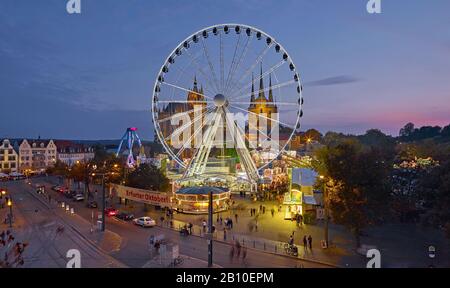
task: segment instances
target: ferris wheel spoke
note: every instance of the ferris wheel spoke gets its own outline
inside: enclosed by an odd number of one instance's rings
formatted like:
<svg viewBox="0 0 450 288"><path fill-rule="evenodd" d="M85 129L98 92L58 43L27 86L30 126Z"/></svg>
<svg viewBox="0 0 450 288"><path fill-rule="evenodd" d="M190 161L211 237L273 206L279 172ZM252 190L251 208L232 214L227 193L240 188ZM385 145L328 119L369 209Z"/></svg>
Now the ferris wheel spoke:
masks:
<svg viewBox="0 0 450 288"><path fill-rule="evenodd" d="M187 50L185 50L186 54L191 58L193 62L196 66L197 67L197 71L199 71L207 81L211 88L215 88L216 93L213 94L217 94L219 90L219 89L216 83L211 80L210 76L206 73L198 62L196 58Z"/></svg>
<svg viewBox="0 0 450 288"><path fill-rule="evenodd" d="M251 127L255 129L261 134L267 138L264 141L263 139L263 143L267 142L270 139L272 144L273 143L276 144L281 151L282 149L281 145L279 145L278 140L276 140L270 137L265 133L259 129L258 128L257 126L253 125L251 125ZM249 129L250 131L250 123L249 125ZM272 142L272 140L273 140L275 141ZM272 128L271 130L273 130Z"/></svg>
<svg viewBox="0 0 450 288"><path fill-rule="evenodd" d="M221 89L221 93L225 92L224 91L224 61L223 46L223 42L222 35L220 32L219 36L220 40L220 76L221 77L220 81L221 81L220 85Z"/></svg>
<svg viewBox="0 0 450 288"><path fill-rule="evenodd" d="M215 72L214 67L210 59L209 55L208 50L204 42L203 38L201 38L201 41L204 54L206 58L211 72L213 77L214 82L216 83L216 87L218 88L218 91L220 91L220 85L218 82Z"/></svg>
<svg viewBox="0 0 450 288"><path fill-rule="evenodd" d="M249 37L247 37L247 40L244 49L241 54L239 58L238 63L235 67L235 68L230 78L230 80L227 86L227 90L226 93L230 92L231 89L234 85L233 81L235 74L239 68L243 58L245 57L249 49L249 44L253 38L253 34Z"/></svg>
<svg viewBox="0 0 450 288"><path fill-rule="evenodd" d="M232 90L233 92L237 85L238 87L240 83L250 75L251 71L253 71L257 64L261 62L265 55L270 49L273 45L273 43L270 44L262 50L253 63L245 72L242 76L235 84Z"/></svg>
<svg viewBox="0 0 450 288"><path fill-rule="evenodd" d="M212 111L208 111L211 109L207 109L206 111L202 112L202 114L196 116L194 119L187 123L183 124L183 126L179 127L171 134L166 137L165 138L166 141L170 139L170 137L177 136L185 130L192 125L193 121L194 123L197 121L201 119L205 116L205 117ZM214 108L213 106L212 108Z"/></svg>
<svg viewBox="0 0 450 288"><path fill-rule="evenodd" d="M273 86L262 89L256 90L255 93L257 94L263 92L267 92L271 89L276 89L287 86L297 83L297 81L295 80L290 80L288 81L274 85L271 85ZM253 94L251 93L248 93L235 97L229 100L238 100L247 97L249 97Z"/></svg>
<svg viewBox="0 0 450 288"><path fill-rule="evenodd" d="M226 79L224 91L222 92L226 93L228 88L228 85L230 77L231 72L233 71L236 64L235 60L237 52L241 38L241 34L240 33L235 47L233 56L232 61L230 67L228 71L228 74Z"/></svg>
<svg viewBox="0 0 450 288"><path fill-rule="evenodd" d="M197 129L189 138L175 156L179 157L183 151L187 148L187 143L192 143L192 138L193 140L195 136L198 135L199 132L203 130L203 129L206 125L203 124L203 125L198 128ZM190 147L193 148L195 147Z"/></svg>
<svg viewBox="0 0 450 288"><path fill-rule="evenodd" d="M256 116L264 118L271 121L274 121L282 125L286 126L295 130L296 128L292 125L285 123L273 118L270 118L261 114L260 114L250 111L247 110L234 105L229 104L229 106L242 111L256 115Z"/></svg>
<svg viewBox="0 0 450 288"><path fill-rule="evenodd" d="M275 71L282 66L282 65L287 62L285 60L281 60L281 61L277 63L271 67L255 79L245 85L236 92L232 94L231 99L232 99L238 95L240 95L238 94L246 89L249 89L254 82L258 82L259 81L268 75Z"/></svg>
<svg viewBox="0 0 450 288"><path fill-rule="evenodd" d="M282 106L287 106L298 105L298 103L296 102L263 102L266 104ZM262 102L233 102L235 101L231 102L235 105L248 105L259 104ZM295 109L298 109L296 106Z"/></svg>
<svg viewBox="0 0 450 288"><path fill-rule="evenodd" d="M173 119L174 115L172 115L170 116L162 119L158 119L157 122L160 123ZM179 115L182 114L182 115L192 113L197 109L199 108L193 108L193 109L183 112L179 113ZM206 106L206 108L210 108L213 106ZM174 102L171 101L166 101L172 103ZM182 103L186 103L188 102L184 102ZM166 102L165 100L163 103Z"/></svg>
<svg viewBox="0 0 450 288"><path fill-rule="evenodd" d="M175 66L178 70L181 73L187 76L188 76L188 73L184 70L186 70L186 68L182 70L182 69L177 66ZM205 87L204 86L204 91L205 91L209 92L207 93L213 95L217 94L213 92ZM208 83L208 79L206 79L207 81ZM199 71L198 68L197 71ZM199 94L198 92L197 94Z"/></svg>
<svg viewBox="0 0 450 288"><path fill-rule="evenodd" d="M202 96L211 100L213 100L213 98L211 97L200 93L192 90L190 89L184 88L177 85L172 84L167 82L162 82L162 84L173 87L173 88L177 88L177 89L185 91L190 93L194 93L198 95ZM197 101L200 102L206 103L206 101ZM187 99L185 102L186 103L188 103ZM161 101L157 101L162 103L164 103ZM176 101L177 100L173 101L176 102Z"/></svg>

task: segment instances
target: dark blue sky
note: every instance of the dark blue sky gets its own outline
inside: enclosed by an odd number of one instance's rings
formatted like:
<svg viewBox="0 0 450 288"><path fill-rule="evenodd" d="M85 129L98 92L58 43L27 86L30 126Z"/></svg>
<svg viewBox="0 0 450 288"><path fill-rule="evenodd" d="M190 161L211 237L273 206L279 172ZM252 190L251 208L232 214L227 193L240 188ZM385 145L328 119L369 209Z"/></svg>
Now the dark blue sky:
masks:
<svg viewBox="0 0 450 288"><path fill-rule="evenodd" d="M367 128L381 128L385 133L395 134L407 122L412 121L418 125L447 125L450 121L450 0L421 1L401 0L382 0L382 15L369 15L365 8L367 0L330 1L326 0L256 1L218 1L82 0L82 15L68 15L65 10L66 0L0 0L0 84L1 90L0 137L31 137L85 139L119 138L127 126L138 126L142 138L151 140L153 135L150 111L151 92L157 71L166 57L180 41L190 34L206 26L221 23L242 23L258 27L272 35L289 51L303 75L305 100L303 128L315 127L324 132L330 130L362 134Z"/></svg>

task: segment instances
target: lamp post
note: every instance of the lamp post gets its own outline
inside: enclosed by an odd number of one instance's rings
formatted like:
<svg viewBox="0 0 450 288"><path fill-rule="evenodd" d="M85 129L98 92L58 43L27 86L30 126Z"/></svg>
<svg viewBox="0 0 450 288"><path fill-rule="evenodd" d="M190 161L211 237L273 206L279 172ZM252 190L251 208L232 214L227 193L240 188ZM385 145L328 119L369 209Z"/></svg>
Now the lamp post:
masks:
<svg viewBox="0 0 450 288"><path fill-rule="evenodd" d="M7 207L8 206L10 210L9 217L9 228L12 228L12 220L13 216L12 211L12 203L11 199L8 199L7 203Z"/></svg>
<svg viewBox="0 0 450 288"><path fill-rule="evenodd" d="M213 233L212 229L213 217L213 192L209 190L209 196L208 215L208 267L212 267L213 265L212 261L213 257Z"/></svg>
<svg viewBox="0 0 450 288"><path fill-rule="evenodd" d="M328 248L329 240L329 222L328 203L327 205L328 199L328 193L326 185L326 181L323 181L323 192L324 212L325 222L324 229L325 243L327 248ZM325 180L325 178L322 174L318 177L322 180Z"/></svg>

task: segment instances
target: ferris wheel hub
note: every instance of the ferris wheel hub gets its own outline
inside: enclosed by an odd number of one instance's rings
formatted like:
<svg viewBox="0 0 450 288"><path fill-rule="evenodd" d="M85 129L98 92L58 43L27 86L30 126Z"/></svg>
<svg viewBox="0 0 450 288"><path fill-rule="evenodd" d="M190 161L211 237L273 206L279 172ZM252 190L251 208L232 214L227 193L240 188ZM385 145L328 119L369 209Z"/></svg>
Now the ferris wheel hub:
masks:
<svg viewBox="0 0 450 288"><path fill-rule="evenodd" d="M224 106L227 102L227 101L226 97L222 94L216 94L214 97L214 103L216 107L220 107Z"/></svg>

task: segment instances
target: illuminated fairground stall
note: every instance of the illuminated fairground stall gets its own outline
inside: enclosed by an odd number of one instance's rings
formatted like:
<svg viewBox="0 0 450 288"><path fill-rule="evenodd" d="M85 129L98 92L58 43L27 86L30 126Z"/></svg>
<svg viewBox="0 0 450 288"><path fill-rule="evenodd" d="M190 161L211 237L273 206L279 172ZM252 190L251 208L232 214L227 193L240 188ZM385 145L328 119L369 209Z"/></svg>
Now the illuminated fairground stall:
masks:
<svg viewBox="0 0 450 288"><path fill-rule="evenodd" d="M213 212L219 212L227 210L230 204L230 192L227 188L206 186L202 186L198 187L184 187L177 190L174 195L175 199L173 208L179 212L183 213L196 214L203 214L208 213L209 199L209 193L212 192L213 200Z"/></svg>
<svg viewBox="0 0 450 288"><path fill-rule="evenodd" d="M317 174L314 170L306 168L288 168L289 187L289 191L284 195L284 199L283 203L285 207L285 219L293 219L297 215L303 215L309 211L315 211L315 209L318 204L314 195L314 191L313 187L317 177Z"/></svg>

